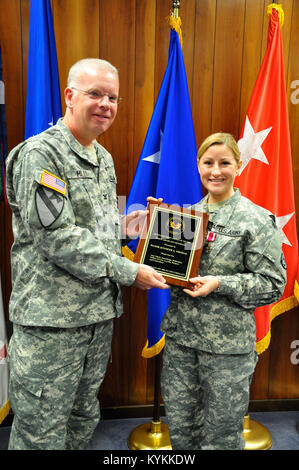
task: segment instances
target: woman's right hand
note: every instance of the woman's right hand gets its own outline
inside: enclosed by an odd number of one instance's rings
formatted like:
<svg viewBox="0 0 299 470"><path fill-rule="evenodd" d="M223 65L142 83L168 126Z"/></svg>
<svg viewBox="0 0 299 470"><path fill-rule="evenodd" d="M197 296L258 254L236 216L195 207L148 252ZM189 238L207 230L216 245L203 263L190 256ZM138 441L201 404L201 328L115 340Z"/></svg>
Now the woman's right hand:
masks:
<svg viewBox="0 0 299 470"><path fill-rule="evenodd" d="M184 289L183 291L192 297L205 297L218 288L219 288L220 284L220 283L219 279L215 276L207 275L209 276L202 276L204 277L199 276L192 278L188 280L194 284L192 291L191 289Z"/></svg>

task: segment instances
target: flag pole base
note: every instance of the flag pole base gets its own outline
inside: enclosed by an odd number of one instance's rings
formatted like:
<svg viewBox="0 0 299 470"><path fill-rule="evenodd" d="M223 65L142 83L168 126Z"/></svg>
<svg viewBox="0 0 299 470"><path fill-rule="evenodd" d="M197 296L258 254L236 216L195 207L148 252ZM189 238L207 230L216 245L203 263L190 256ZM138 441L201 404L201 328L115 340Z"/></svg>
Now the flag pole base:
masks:
<svg viewBox="0 0 299 470"><path fill-rule="evenodd" d="M171 446L170 442L168 426L160 421L162 420L157 421L151 420L151 422L143 424L134 429L131 433L128 439L128 443L129 449L134 450L171 450Z"/></svg>
<svg viewBox="0 0 299 470"><path fill-rule="evenodd" d="M261 424L255 421L251 420L247 413L244 418L244 422L243 435L245 441L245 445L244 450L269 450L272 446L272 439L270 434L267 428Z"/></svg>

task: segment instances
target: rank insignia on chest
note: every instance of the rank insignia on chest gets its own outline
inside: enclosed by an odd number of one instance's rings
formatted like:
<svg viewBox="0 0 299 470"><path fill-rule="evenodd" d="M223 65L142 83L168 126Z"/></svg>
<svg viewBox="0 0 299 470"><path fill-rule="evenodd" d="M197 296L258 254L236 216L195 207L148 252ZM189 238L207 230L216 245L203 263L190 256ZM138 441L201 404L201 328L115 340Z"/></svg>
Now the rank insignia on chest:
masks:
<svg viewBox="0 0 299 470"><path fill-rule="evenodd" d="M54 175L45 170L43 170L43 171L40 183L41 184L58 192L64 195L65 195L67 185L65 181Z"/></svg>
<svg viewBox="0 0 299 470"><path fill-rule="evenodd" d="M207 241L210 242L214 242L217 236L218 235L214 232L213 231L209 231L207 234Z"/></svg>

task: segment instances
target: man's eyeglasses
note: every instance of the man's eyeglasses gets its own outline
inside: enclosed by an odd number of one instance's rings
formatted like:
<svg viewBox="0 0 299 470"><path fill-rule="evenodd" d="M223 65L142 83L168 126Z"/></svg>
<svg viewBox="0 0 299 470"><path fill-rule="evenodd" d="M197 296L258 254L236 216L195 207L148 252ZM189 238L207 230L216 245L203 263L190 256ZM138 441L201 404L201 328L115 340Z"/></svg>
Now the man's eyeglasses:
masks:
<svg viewBox="0 0 299 470"><path fill-rule="evenodd" d="M95 90L85 90L79 89L75 87L70 87L73 89L81 92L89 96L92 100L97 101L98 101L102 100L106 95L110 104L114 104L112 105L119 104L122 100L122 98L112 95L106 94L108 93L103 93L99 91Z"/></svg>

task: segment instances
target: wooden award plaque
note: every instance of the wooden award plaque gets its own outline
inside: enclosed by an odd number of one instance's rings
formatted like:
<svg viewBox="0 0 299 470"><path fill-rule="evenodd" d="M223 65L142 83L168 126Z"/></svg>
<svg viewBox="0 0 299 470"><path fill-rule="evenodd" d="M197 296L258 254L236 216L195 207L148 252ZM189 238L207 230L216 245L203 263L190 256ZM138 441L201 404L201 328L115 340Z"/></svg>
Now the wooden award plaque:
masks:
<svg viewBox="0 0 299 470"><path fill-rule="evenodd" d="M168 284L184 287L191 287L189 279L198 275L199 264L206 233L208 218L208 214L189 209L157 202L149 202L147 208L149 212L142 231L135 255L134 261L143 264L151 266L165 278Z"/></svg>

